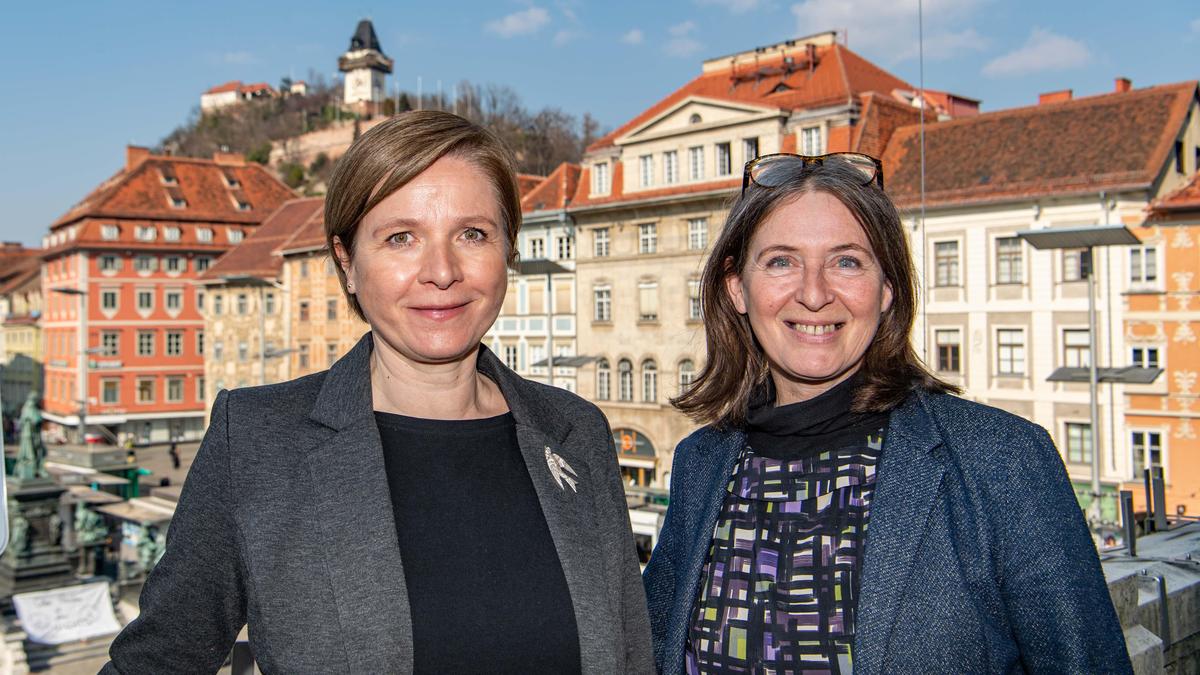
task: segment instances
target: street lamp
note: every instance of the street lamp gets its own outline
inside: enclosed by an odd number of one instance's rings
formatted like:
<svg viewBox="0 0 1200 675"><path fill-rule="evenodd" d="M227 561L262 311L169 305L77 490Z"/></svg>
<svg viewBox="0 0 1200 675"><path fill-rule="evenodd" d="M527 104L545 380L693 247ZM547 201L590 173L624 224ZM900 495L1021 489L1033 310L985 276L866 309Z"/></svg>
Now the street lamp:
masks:
<svg viewBox="0 0 1200 675"><path fill-rule="evenodd" d="M257 286L259 297L259 350L260 372L259 385L266 384L265 371L267 354L265 344L265 288L269 286L274 288L284 295L288 295L287 287L277 282L250 275L224 275L220 277L224 282ZM290 349L272 350L272 357L287 353ZM285 334L285 342L290 341L290 337ZM286 330L290 330L290 325L286 324Z"/></svg>
<svg viewBox="0 0 1200 675"><path fill-rule="evenodd" d="M86 290L69 287L57 287L50 289L54 292L78 298L80 335L79 344L79 361L78 368L80 381L77 390L79 409L78 432L78 442L82 444L86 443L85 431L86 427L87 401L88 390L87 335Z"/></svg>
<svg viewBox="0 0 1200 675"><path fill-rule="evenodd" d="M1142 242L1123 225L1107 225L1073 228L1030 230L1016 233L1036 250L1081 249L1085 251L1080 267L1088 282L1089 358L1087 378L1090 394L1090 416L1092 448L1091 467L1092 515L1098 522L1100 511L1100 442L1098 403L1098 384L1101 379L1110 382L1129 382L1148 383L1153 381L1161 371L1150 373L1135 373L1131 372L1152 369L1098 368L1098 359L1095 296L1097 291L1094 250L1099 247L1134 245ZM1078 381L1075 368L1059 368L1049 377L1049 381Z"/></svg>

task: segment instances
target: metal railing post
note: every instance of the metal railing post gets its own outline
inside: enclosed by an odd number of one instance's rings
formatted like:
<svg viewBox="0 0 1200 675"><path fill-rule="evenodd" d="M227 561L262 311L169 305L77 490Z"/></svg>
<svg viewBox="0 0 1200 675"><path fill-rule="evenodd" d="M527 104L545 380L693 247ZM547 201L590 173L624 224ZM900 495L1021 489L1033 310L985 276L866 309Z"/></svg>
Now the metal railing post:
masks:
<svg viewBox="0 0 1200 675"><path fill-rule="evenodd" d="M1120 505L1122 522L1125 544L1129 556L1136 557L1136 540L1137 536L1136 529L1136 523L1134 522L1133 499L1133 491L1123 490L1120 493Z"/></svg>

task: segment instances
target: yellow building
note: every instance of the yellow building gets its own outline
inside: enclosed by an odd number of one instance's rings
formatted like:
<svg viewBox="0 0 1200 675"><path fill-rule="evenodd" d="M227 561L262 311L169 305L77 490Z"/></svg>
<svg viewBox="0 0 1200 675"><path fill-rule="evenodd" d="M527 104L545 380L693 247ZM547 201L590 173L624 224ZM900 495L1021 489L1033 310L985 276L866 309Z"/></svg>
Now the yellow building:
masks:
<svg viewBox="0 0 1200 675"><path fill-rule="evenodd" d="M0 364L0 397L4 417L15 418L29 393L33 391L42 393L43 348L39 322L42 310L42 297L39 249L25 249L18 244L5 243L0 251L0 264L5 269L0 274Z"/></svg>

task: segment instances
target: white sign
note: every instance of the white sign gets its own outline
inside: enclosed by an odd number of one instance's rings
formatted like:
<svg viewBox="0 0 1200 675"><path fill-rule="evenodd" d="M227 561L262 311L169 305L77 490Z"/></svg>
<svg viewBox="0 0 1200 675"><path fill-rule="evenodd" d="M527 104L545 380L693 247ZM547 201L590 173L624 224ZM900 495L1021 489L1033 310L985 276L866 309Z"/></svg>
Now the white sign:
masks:
<svg viewBox="0 0 1200 675"><path fill-rule="evenodd" d="M99 582L89 584L14 595L11 600L29 640L43 644L54 645L117 633L122 629L114 614L107 582Z"/></svg>

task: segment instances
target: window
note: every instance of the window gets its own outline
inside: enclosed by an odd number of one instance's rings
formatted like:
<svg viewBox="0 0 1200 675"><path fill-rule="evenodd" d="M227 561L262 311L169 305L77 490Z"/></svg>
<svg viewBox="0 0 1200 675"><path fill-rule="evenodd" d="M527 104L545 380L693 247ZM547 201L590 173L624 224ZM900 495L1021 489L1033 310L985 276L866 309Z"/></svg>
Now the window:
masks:
<svg viewBox="0 0 1200 675"><path fill-rule="evenodd" d="M264 297L264 312L269 315L274 314L275 312L275 293L266 293Z"/></svg>
<svg viewBox="0 0 1200 675"><path fill-rule="evenodd" d="M120 400L119 392L120 384L120 379L104 379L102 382L102 395L101 399L102 403L111 405L115 404L119 404Z"/></svg>
<svg viewBox="0 0 1200 675"><path fill-rule="evenodd" d="M801 144L801 154L811 156L823 154L823 148L821 131L820 127L815 126L813 127L802 128L800 136Z"/></svg>
<svg viewBox="0 0 1200 675"><path fill-rule="evenodd" d="M639 293L639 321L657 321L659 317L658 298L658 283L653 281L639 283L638 287Z"/></svg>
<svg viewBox="0 0 1200 675"><path fill-rule="evenodd" d="M159 169L163 185L173 186L178 184L178 181L173 171L173 168L168 166L164 166Z"/></svg>
<svg viewBox="0 0 1200 675"><path fill-rule="evenodd" d="M1090 424L1082 423L1066 423L1067 447L1067 461L1074 463L1090 463L1092 456L1092 433Z"/></svg>
<svg viewBox="0 0 1200 675"><path fill-rule="evenodd" d="M196 290L196 306L199 312L204 312L206 308L205 301L205 291L201 288Z"/></svg>
<svg viewBox="0 0 1200 675"><path fill-rule="evenodd" d="M1162 437L1161 432L1153 431L1131 431L1131 443L1133 474L1134 480L1143 478L1145 469L1156 466L1163 467Z"/></svg>
<svg viewBox="0 0 1200 675"><path fill-rule="evenodd" d="M1063 367L1084 368L1090 366L1090 338L1088 330L1066 329L1063 333Z"/></svg>
<svg viewBox="0 0 1200 675"><path fill-rule="evenodd" d="M505 345L503 350L505 363L508 368L514 371L518 369L519 361L519 351L517 345Z"/></svg>
<svg viewBox="0 0 1200 675"><path fill-rule="evenodd" d="M639 165L640 187L649 187L653 185L653 155L643 155L639 157Z"/></svg>
<svg viewBox="0 0 1200 675"><path fill-rule="evenodd" d="M607 286L597 287L593 290L594 306L593 321L604 322L611 321L611 289Z"/></svg>
<svg viewBox="0 0 1200 675"><path fill-rule="evenodd" d="M338 304L336 299L327 299L326 316L327 320L337 320L337 308Z"/></svg>
<svg viewBox="0 0 1200 675"><path fill-rule="evenodd" d="M239 198L234 197L234 200L238 211L248 211L252 210L252 206L249 202Z"/></svg>
<svg viewBox="0 0 1200 675"><path fill-rule="evenodd" d="M597 362L596 375L597 379L596 384L596 392L598 400L609 400L611 396L611 374L610 365L607 359L602 358Z"/></svg>
<svg viewBox="0 0 1200 675"><path fill-rule="evenodd" d="M573 257L572 244L572 239L568 236L560 236L556 238L557 258L561 260L570 259Z"/></svg>
<svg viewBox="0 0 1200 675"><path fill-rule="evenodd" d="M137 302L137 309L145 311L152 310L154 306L154 294L153 290L138 290L136 294Z"/></svg>
<svg viewBox="0 0 1200 675"><path fill-rule="evenodd" d="M307 278L309 275L309 268L307 260L301 260L299 265L300 277L303 278Z"/></svg>
<svg viewBox="0 0 1200 675"><path fill-rule="evenodd" d="M179 227L172 226L164 227L164 238L166 241L177 242L181 240L181 231Z"/></svg>
<svg viewBox="0 0 1200 675"><path fill-rule="evenodd" d="M119 239L120 228L116 225L101 225L101 238L104 240L111 241Z"/></svg>
<svg viewBox="0 0 1200 675"><path fill-rule="evenodd" d="M997 334L997 374L1002 375L1023 375L1025 371L1025 358L1024 331L1020 329L998 329Z"/></svg>
<svg viewBox="0 0 1200 675"><path fill-rule="evenodd" d="M531 238L529 242L530 259L545 259L545 240L539 237L537 238Z"/></svg>
<svg viewBox="0 0 1200 675"><path fill-rule="evenodd" d="M1131 350L1131 365L1143 368L1159 368L1159 347L1133 347Z"/></svg>
<svg viewBox="0 0 1200 675"><path fill-rule="evenodd" d="M326 343L326 365L331 366L336 362L339 353L337 344L333 342Z"/></svg>
<svg viewBox="0 0 1200 675"><path fill-rule="evenodd" d="M154 351L155 333L152 331L138 331L137 344L137 352L138 356L154 356Z"/></svg>
<svg viewBox="0 0 1200 675"><path fill-rule="evenodd" d="M726 176L731 175L732 171L731 148L729 142L717 143L715 147L716 153L716 174L719 176Z"/></svg>
<svg viewBox="0 0 1200 675"><path fill-rule="evenodd" d="M203 356L205 353L205 334L203 330L198 330L196 333L196 351L197 355Z"/></svg>
<svg viewBox="0 0 1200 675"><path fill-rule="evenodd" d="M180 356L183 352L183 333L180 331L168 331L166 334L166 356Z"/></svg>
<svg viewBox="0 0 1200 675"><path fill-rule="evenodd" d="M639 224L639 254L650 254L657 252L657 226L653 223Z"/></svg>
<svg viewBox="0 0 1200 675"><path fill-rule="evenodd" d="M243 341L238 343L237 352L238 360L243 362L247 360L249 355L248 346L246 342Z"/></svg>
<svg viewBox="0 0 1200 675"><path fill-rule="evenodd" d="M679 178L678 169L678 160L677 151L672 150L663 152L663 169L664 183L669 184L677 183Z"/></svg>
<svg viewBox="0 0 1200 675"><path fill-rule="evenodd" d="M759 148L758 137L743 139L743 162L747 162L758 157L759 155Z"/></svg>
<svg viewBox="0 0 1200 675"><path fill-rule="evenodd" d="M153 272L157 266L157 262L155 258L151 256L140 255L135 257L134 264L135 270L141 273L146 273Z"/></svg>
<svg viewBox="0 0 1200 675"><path fill-rule="evenodd" d="M220 340L213 343L213 356L216 361L221 361L223 357L224 342Z"/></svg>
<svg viewBox="0 0 1200 675"><path fill-rule="evenodd" d="M153 403L155 395L154 392L154 379L139 378L137 381L137 403Z"/></svg>
<svg viewBox="0 0 1200 675"><path fill-rule="evenodd" d="M1175 171L1182 174L1186 173L1185 168L1185 154L1183 141L1175 141L1174 163Z"/></svg>
<svg viewBox="0 0 1200 675"><path fill-rule="evenodd" d="M695 368L692 360L687 359L680 362L678 375L679 381L679 392L682 394L689 390L695 379Z"/></svg>
<svg viewBox="0 0 1200 675"><path fill-rule="evenodd" d="M108 357L114 357L119 355L119 343L120 333L115 331L105 331L101 333L101 356Z"/></svg>
<svg viewBox="0 0 1200 675"><path fill-rule="evenodd" d="M611 188L609 169L609 162L599 162L594 165L594 169L592 187L592 192L596 194L601 194L608 193Z"/></svg>
<svg viewBox="0 0 1200 675"><path fill-rule="evenodd" d="M248 311L248 298L246 294L243 293L237 294L236 299L235 310L237 315L245 315Z"/></svg>
<svg viewBox="0 0 1200 675"><path fill-rule="evenodd" d="M594 251L594 257L608 257L610 253L610 230L606 227L595 229L593 237Z"/></svg>
<svg viewBox="0 0 1200 675"><path fill-rule="evenodd" d="M648 359L642 363L642 399L644 402L653 403L657 401L657 367L655 361Z"/></svg>
<svg viewBox="0 0 1200 675"><path fill-rule="evenodd" d="M165 294L165 305L168 310L175 311L179 311L182 306L182 291L167 291Z"/></svg>
<svg viewBox="0 0 1200 675"><path fill-rule="evenodd" d="M118 307L118 292L114 290L105 290L101 292L101 305L103 310L116 310Z"/></svg>
<svg viewBox="0 0 1200 675"><path fill-rule="evenodd" d="M239 243L244 239L244 234L242 230L234 228L230 228L226 230L228 241L233 244Z"/></svg>
<svg viewBox="0 0 1200 675"><path fill-rule="evenodd" d="M184 378L180 377L169 377L166 381L166 402L178 403L183 401Z"/></svg>
<svg viewBox="0 0 1200 675"><path fill-rule="evenodd" d="M959 285L959 254L957 241L935 242L935 285L941 287Z"/></svg>
<svg viewBox="0 0 1200 675"><path fill-rule="evenodd" d="M199 228L196 230L197 240L202 243L211 243L213 240L213 231L209 228Z"/></svg>
<svg viewBox="0 0 1200 675"><path fill-rule="evenodd" d="M621 401L632 401L633 397L633 372L632 363L627 359L621 359L618 365L618 399Z"/></svg>
<svg viewBox="0 0 1200 675"><path fill-rule="evenodd" d="M1089 271L1089 266L1087 258L1087 251L1084 249L1064 249L1062 252L1062 280L1065 282L1071 282L1080 281L1086 279Z"/></svg>
<svg viewBox="0 0 1200 675"><path fill-rule="evenodd" d="M298 350L298 364L299 368L309 368L309 345L305 344L300 344Z"/></svg>
<svg viewBox="0 0 1200 675"><path fill-rule="evenodd" d="M689 147L688 153L689 157L689 176L690 180L702 180L704 177L704 148L700 146Z"/></svg>
<svg viewBox="0 0 1200 675"><path fill-rule="evenodd" d="M209 269L211 265L212 259L207 257L199 257L195 259L195 269L197 273L203 272Z"/></svg>
<svg viewBox="0 0 1200 675"><path fill-rule="evenodd" d="M141 241L152 241L156 240L157 230L154 226L137 226L135 229L135 238Z"/></svg>
<svg viewBox="0 0 1200 675"><path fill-rule="evenodd" d="M688 293L688 320L693 321L698 321L702 319L701 282L699 279L689 279L687 283Z"/></svg>
<svg viewBox="0 0 1200 675"><path fill-rule="evenodd" d="M1008 237L995 239L996 251L997 284L1022 284L1023 277L1021 240L1017 237Z"/></svg>
<svg viewBox="0 0 1200 675"><path fill-rule="evenodd" d="M961 346L959 329L935 330L935 341L937 349L937 370L941 372L960 372L960 352Z"/></svg>
<svg viewBox="0 0 1200 675"><path fill-rule="evenodd" d="M213 315L219 315L223 313L223 295L219 294L213 296Z"/></svg>
<svg viewBox="0 0 1200 675"><path fill-rule="evenodd" d="M183 271L183 260L177 256L170 256L165 259L165 270L170 273L178 273Z"/></svg>
<svg viewBox="0 0 1200 675"><path fill-rule="evenodd" d="M1131 247L1130 252L1130 283L1135 284L1151 284L1157 281L1157 256L1156 247L1151 246Z"/></svg>
<svg viewBox="0 0 1200 675"><path fill-rule="evenodd" d="M309 305L308 301L301 301L299 304L299 321L309 321Z"/></svg>
<svg viewBox="0 0 1200 675"><path fill-rule="evenodd" d="M688 248L691 250L702 250L707 246L709 229L707 218L694 218L688 220Z"/></svg>
<svg viewBox="0 0 1200 675"><path fill-rule="evenodd" d="M202 402L207 400L206 387L206 381L204 376L200 376L196 378L196 400Z"/></svg>
<svg viewBox="0 0 1200 675"><path fill-rule="evenodd" d="M99 269L103 272L115 272L121 270L121 262L118 257L110 255L105 255L100 257L99 262Z"/></svg>
<svg viewBox="0 0 1200 675"><path fill-rule="evenodd" d="M689 124L698 124L702 122L702 117L697 113L692 113L689 118Z"/></svg>

